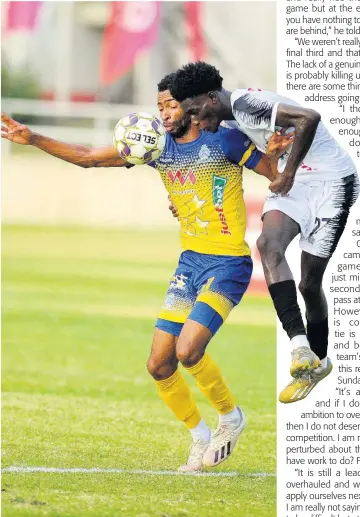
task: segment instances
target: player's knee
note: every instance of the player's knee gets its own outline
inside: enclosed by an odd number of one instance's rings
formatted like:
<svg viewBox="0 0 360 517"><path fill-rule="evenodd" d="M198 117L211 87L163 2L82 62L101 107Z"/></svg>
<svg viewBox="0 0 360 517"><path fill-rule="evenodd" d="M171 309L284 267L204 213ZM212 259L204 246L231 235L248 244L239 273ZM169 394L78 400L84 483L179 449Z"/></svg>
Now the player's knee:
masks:
<svg viewBox="0 0 360 517"><path fill-rule="evenodd" d="M298 287L301 294L305 300L308 299L316 297L321 295L322 287L322 286L321 282L313 281L315 280L310 280L305 278L301 280Z"/></svg>
<svg viewBox="0 0 360 517"><path fill-rule="evenodd" d="M177 361L167 361L159 360L158 358L150 356L147 362L147 369L150 375L156 380L162 380L166 379L175 373L177 366Z"/></svg>
<svg viewBox="0 0 360 517"><path fill-rule="evenodd" d="M182 364L184 366L189 368L195 365L200 361L204 354L204 350L202 349L196 348L190 343L180 346L177 350L177 358Z"/></svg>
<svg viewBox="0 0 360 517"><path fill-rule="evenodd" d="M261 256L263 262L275 267L282 261L285 255L285 251L282 247L280 243L273 237L265 233L262 233L257 240L257 247Z"/></svg>
<svg viewBox="0 0 360 517"><path fill-rule="evenodd" d="M150 357L147 362L146 366L149 373L153 378L156 378L159 367L159 365L157 361L151 357Z"/></svg>

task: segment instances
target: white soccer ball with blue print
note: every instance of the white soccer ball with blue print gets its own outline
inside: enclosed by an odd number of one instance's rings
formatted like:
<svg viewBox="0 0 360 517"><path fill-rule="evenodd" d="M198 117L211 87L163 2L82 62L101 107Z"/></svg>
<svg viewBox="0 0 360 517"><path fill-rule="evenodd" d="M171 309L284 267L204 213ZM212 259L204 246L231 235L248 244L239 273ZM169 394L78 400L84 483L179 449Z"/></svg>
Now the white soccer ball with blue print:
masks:
<svg viewBox="0 0 360 517"><path fill-rule="evenodd" d="M143 112L135 112L127 115L120 119L114 129L113 138L114 145L118 152L121 158L132 164L137 165L145 164L157 159L165 147L166 132L164 127L160 120L151 114Z"/></svg>

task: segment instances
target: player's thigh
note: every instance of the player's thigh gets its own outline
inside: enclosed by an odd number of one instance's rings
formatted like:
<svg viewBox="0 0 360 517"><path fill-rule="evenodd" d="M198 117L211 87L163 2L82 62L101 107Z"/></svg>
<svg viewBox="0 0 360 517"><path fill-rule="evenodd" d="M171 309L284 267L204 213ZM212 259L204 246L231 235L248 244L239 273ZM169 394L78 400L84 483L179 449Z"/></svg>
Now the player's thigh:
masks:
<svg viewBox="0 0 360 517"><path fill-rule="evenodd" d="M181 332L177 345L177 355L180 360L194 361L201 358L211 338L220 328L233 308L239 304L250 282L253 268L251 257L212 256L208 254L204 259L204 271L197 276L195 287L198 293L195 304Z"/></svg>
<svg viewBox="0 0 360 517"><path fill-rule="evenodd" d="M188 318L182 329L176 345L176 356L179 361L186 366L191 366L197 363L203 356L207 346L213 335L211 331L208 327L197 321Z"/></svg>
<svg viewBox="0 0 360 517"><path fill-rule="evenodd" d="M269 250L284 251L286 250L288 246L301 231L299 223L285 212L286 210L286 206L281 207L281 203L279 203L279 210L270 210L263 215L263 225L261 234L257 240L257 244L260 252L265 252ZM284 212L280 210L283 208Z"/></svg>
<svg viewBox="0 0 360 517"><path fill-rule="evenodd" d="M264 204L263 212L262 216L263 224L262 232L257 242L259 250L263 253L269 250L278 250L285 251L292 240L300 233L306 233L311 222L311 218L308 201L308 189L307 185L296 182L287 196L281 196L273 194L268 196Z"/></svg>
<svg viewBox="0 0 360 517"><path fill-rule="evenodd" d="M178 336L162 330L158 328L155 328L151 348L150 354L148 362L148 366L151 370L163 364L172 363L177 364L176 355L176 345L178 338Z"/></svg>
<svg viewBox="0 0 360 517"><path fill-rule="evenodd" d="M334 181L316 182L309 193L309 202L312 215L312 227L308 233L301 236L300 243L301 249L311 255L325 259L330 259L334 252L345 229L350 209L358 197L359 191L359 184L357 175L353 175Z"/></svg>
<svg viewBox="0 0 360 517"><path fill-rule="evenodd" d="M171 277L164 301L159 313L156 328L177 336L179 336L183 326L195 303L197 294L194 285L195 272L186 259L186 254L182 253L180 257L178 266L175 272Z"/></svg>
<svg viewBox="0 0 360 517"><path fill-rule="evenodd" d="M198 293L195 305L188 318L199 322L208 328L214 334L226 319L233 308L239 304L250 283L253 269L253 263L250 256L218 256L214 262L213 267L207 268L199 278L197 283Z"/></svg>
<svg viewBox="0 0 360 517"><path fill-rule="evenodd" d="M218 256L213 258L214 266L209 268L209 261L205 273L198 278L198 295L193 308L180 334L176 348L177 358L186 366L191 366L197 363L202 357L210 340L220 328L233 308L239 304L250 282L253 266L251 257L240 257ZM208 260L212 261L209 255Z"/></svg>
<svg viewBox="0 0 360 517"><path fill-rule="evenodd" d="M182 253L180 257L178 266L175 272L172 276L157 320L153 343L149 361L154 368L158 366L165 365L168 360L177 365L176 352L176 344L181 333L184 325L196 301L196 291L193 284L195 272L191 264L188 263L186 254Z"/></svg>
<svg viewBox="0 0 360 517"><path fill-rule="evenodd" d="M178 363L176 356L176 346L177 336L174 335L156 328L154 334L150 355L147 362L147 369L150 375L157 381L167 379L173 375L177 369Z"/></svg>

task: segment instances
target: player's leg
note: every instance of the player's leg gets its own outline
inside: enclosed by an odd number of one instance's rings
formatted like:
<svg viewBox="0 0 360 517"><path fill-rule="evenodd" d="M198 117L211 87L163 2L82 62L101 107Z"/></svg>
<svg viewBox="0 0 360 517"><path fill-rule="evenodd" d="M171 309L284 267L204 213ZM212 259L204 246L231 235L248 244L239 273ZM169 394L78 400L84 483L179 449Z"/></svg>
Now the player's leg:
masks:
<svg viewBox="0 0 360 517"><path fill-rule="evenodd" d="M182 421L190 429L196 426L200 420L200 415L199 410L193 399L190 389L185 380L178 369L178 361L176 355L176 346L177 336L172 333L156 328L154 334L152 346L149 358L147 364L147 368L150 374L154 379L158 390L159 396L174 414L178 420ZM173 333L179 331L178 324L174 324L174 328Z"/></svg>
<svg viewBox="0 0 360 517"><path fill-rule="evenodd" d="M321 364L310 373L306 373L292 380L279 395L280 402L287 403L291 403L304 399L312 390L317 384L331 373L333 367L331 361L327 356L328 340L329 329L328 324L328 310L326 297L322 286L322 282L329 258L322 258L303 251L301 258L301 281L299 285L299 289L304 299L306 308L307 334L308 340L312 351L319 357Z"/></svg>
<svg viewBox="0 0 360 517"><path fill-rule="evenodd" d="M180 333L182 324L170 322L166 323L167 332L157 327L155 331L150 356L147 363L148 370L154 379L160 397L178 420L184 423L187 428L191 433L193 441L188 461L186 465L179 468L182 471L197 471L202 469L202 460L205 452L209 445L211 432L201 417L199 409L193 398L190 388L181 372L178 368L178 360L176 356L176 345L178 338L176 334Z"/></svg>
<svg viewBox="0 0 360 517"><path fill-rule="evenodd" d="M301 281L299 287L306 306L307 332L308 338L311 348L322 361L322 367L326 366L328 342L328 311L326 297L322 285L323 277L327 266L337 246L346 226L350 209L357 199L359 192L359 184L357 175L352 175L335 181L321 182L318 187L321 193L321 197L314 192L313 207L312 211L316 214L315 225L313 230L308 237L302 236L299 244L303 250L301 261Z"/></svg>
<svg viewBox="0 0 360 517"><path fill-rule="evenodd" d="M188 371L192 364L196 364L198 360L203 357L206 347L212 335L208 328L194 321L187 320L184 325L177 342L176 351L177 358ZM202 469L203 465L203 458L209 446L211 437L211 433L204 420L199 418L197 423L190 430L192 437L192 442L188 459L186 463L178 469L183 472Z"/></svg>
<svg viewBox="0 0 360 517"><path fill-rule="evenodd" d="M301 257L301 280L299 286L299 290L303 297L306 307L307 335L311 349L318 356L322 363L326 362L328 343L328 334L329 330L328 323L328 306L324 290L322 284L325 271L330 259L319 257L303 251Z"/></svg>
<svg viewBox="0 0 360 517"><path fill-rule="evenodd" d="M194 378L200 390L218 412L219 418L219 424L213 436L209 447L204 456L203 463L207 466L214 466L227 459L233 450L238 439L245 426L245 415L235 404L234 398L221 372L219 367L206 351L207 346L211 338L218 330L227 317L233 307L239 303L250 281L252 270L252 262L250 257L222 257L219 268L219 257L215 257L216 266L212 268L207 267L207 278L200 274L201 289L193 309L181 332L176 348L178 358L186 369Z"/></svg>
<svg viewBox="0 0 360 517"><path fill-rule="evenodd" d="M308 236L301 236L300 245L303 250L301 266L301 280L299 288L306 304L307 334L311 348L321 360L321 364L308 375L300 376L296 382L292 381L280 394L280 401L286 403L301 400L307 396L317 384L332 372L332 362L327 356L329 327L326 297L322 287L323 276L330 259L338 244L346 225L350 209L357 199L359 191L359 185L357 176L353 175L339 180L319 183L317 187L312 190L313 197L311 203L312 212L317 215L314 222L314 228L310 231Z"/></svg>
<svg viewBox="0 0 360 517"><path fill-rule="evenodd" d="M285 256L286 249L295 237L299 234L301 229L299 223L285 212L291 213L292 201L284 197L277 200L278 210L271 209L264 214L262 233L258 239L257 244L260 253L266 280L273 303L280 321L292 344L292 361L290 372L295 378L303 371L311 370L319 366L319 359L311 350L307 339L305 327L297 300L297 294L295 282Z"/></svg>
<svg viewBox="0 0 360 517"><path fill-rule="evenodd" d="M235 404L234 398L217 364L206 351L206 347L216 330L210 331L208 327L208 322L204 321L205 325L192 320L188 319L179 338L177 345L177 357L182 363L185 368L194 378L200 390L217 411L219 416L219 425L213 436L210 445L209 443L211 436L208 436L208 444L202 456L202 463L206 466L215 466L227 459L233 450L240 435L245 426L245 417L243 413ZM212 319L216 321L216 326L221 325L222 321L220 315L209 306L202 304L200 308L195 304L195 311L193 315L206 312L212 314Z"/></svg>
<svg viewBox="0 0 360 517"><path fill-rule="evenodd" d="M155 381L161 381L169 378L174 374L178 367L178 361L176 357L176 344L178 336L155 327L150 354L147 363L147 367L148 371Z"/></svg>
<svg viewBox="0 0 360 517"><path fill-rule="evenodd" d="M199 410L192 396L190 388L178 368L178 360L176 356L176 343L183 327L184 322L191 311L196 299L196 292L192 284L193 272L185 254L181 255L177 270L171 279L164 303L157 322L152 348L148 364L148 370L155 380L156 386L160 397L178 420L182 421L190 431L194 442L202 442L192 447L192 459L184 470L193 471L200 470L202 466L202 457L209 443L210 435L210 430L201 418Z"/></svg>

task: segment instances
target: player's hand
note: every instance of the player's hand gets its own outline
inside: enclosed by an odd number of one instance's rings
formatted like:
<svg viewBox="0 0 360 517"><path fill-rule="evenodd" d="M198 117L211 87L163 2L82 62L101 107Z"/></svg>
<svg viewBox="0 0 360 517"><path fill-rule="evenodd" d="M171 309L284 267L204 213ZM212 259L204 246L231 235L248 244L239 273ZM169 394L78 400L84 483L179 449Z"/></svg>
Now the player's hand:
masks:
<svg viewBox="0 0 360 517"><path fill-rule="evenodd" d="M273 133L269 141L267 146L266 153L269 157L274 158L279 158L284 152L292 143L295 137L295 131L285 134L286 128L284 128L280 131L277 131Z"/></svg>
<svg viewBox="0 0 360 517"><path fill-rule="evenodd" d="M169 202L170 200L169 209L172 213L173 217L178 219L179 215L177 209L171 200L170 196L168 196Z"/></svg>
<svg viewBox="0 0 360 517"><path fill-rule="evenodd" d="M293 185L294 181L294 179L287 175L283 174L278 174L278 175L272 182L269 187L270 190L274 193L276 193L282 195L287 195L288 193L291 189Z"/></svg>
<svg viewBox="0 0 360 517"><path fill-rule="evenodd" d="M28 145L31 143L31 139L33 132L26 126L19 123L8 116L4 113L2 113L1 120L2 120L1 131L1 137L15 143L23 145Z"/></svg>

